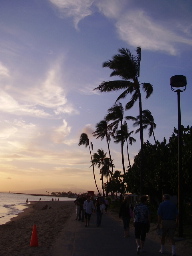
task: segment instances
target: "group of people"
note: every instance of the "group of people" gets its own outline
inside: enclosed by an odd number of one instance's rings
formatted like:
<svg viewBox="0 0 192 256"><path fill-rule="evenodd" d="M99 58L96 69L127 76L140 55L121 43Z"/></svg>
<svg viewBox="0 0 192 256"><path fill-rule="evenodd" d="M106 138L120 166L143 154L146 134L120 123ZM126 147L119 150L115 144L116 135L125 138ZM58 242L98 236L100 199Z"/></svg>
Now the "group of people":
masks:
<svg viewBox="0 0 192 256"><path fill-rule="evenodd" d="M133 218L133 222L135 231L135 236L137 248L137 252L138 256L143 250L146 236L150 229L150 211L148 205L147 206L148 200L148 196L141 196L140 203L135 205L134 207L130 204L128 195L122 203L120 209L119 213L119 217L123 219L124 235L125 237L129 236L129 231L130 219ZM178 219L178 211L176 205L170 200L170 196L166 193L163 197L163 202L160 203L157 213L158 217L158 221L157 230L161 230L161 247L159 252L163 254L164 250L165 240L167 236L170 240L172 245L171 253L172 251L172 256L176 255L174 236L177 225Z"/></svg>
<svg viewBox="0 0 192 256"><path fill-rule="evenodd" d="M84 222L85 219L85 227L89 227L89 225L92 213L95 212L96 212L97 217L96 224L98 228L101 224L102 218L103 213L107 211L108 205L108 201L102 197L99 197L93 201L89 195L85 197L86 196L82 195L75 200L76 208L76 220L78 220Z"/></svg>
<svg viewBox="0 0 192 256"><path fill-rule="evenodd" d="M130 220L133 219L133 223L134 227L137 250L138 256L144 249L144 247L146 236L150 229L150 210L148 206L148 197L145 195L140 197L140 202L134 206L131 204L129 196L125 197L120 207L119 213L119 217L122 218L124 231L124 236L129 237L130 224ZM158 219L157 230L161 230L161 242L160 253L164 254L164 248L166 236L170 239L172 246L171 248L172 256L176 255L174 236L178 221L178 211L176 205L170 200L170 196L167 194L165 194L162 201L159 206L157 212ZM107 211L108 202L104 197L99 197L94 200L89 196L80 195L75 201L76 209L76 220L83 221L83 223L85 219L85 227L89 227L89 225L92 213L95 212L97 217L96 224L98 228L101 224L102 218L103 213Z"/></svg>

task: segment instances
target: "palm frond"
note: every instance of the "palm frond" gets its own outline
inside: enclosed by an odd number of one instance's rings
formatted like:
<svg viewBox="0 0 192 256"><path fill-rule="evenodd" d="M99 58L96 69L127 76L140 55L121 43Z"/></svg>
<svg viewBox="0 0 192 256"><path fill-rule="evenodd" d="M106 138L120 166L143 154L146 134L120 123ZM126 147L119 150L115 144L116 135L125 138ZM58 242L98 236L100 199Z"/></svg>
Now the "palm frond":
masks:
<svg viewBox="0 0 192 256"><path fill-rule="evenodd" d="M122 49L119 49L119 54L114 55L112 59L103 63L103 67L108 67L113 70L110 76L119 76L126 80L133 79L136 75L137 77L138 70L137 61L135 60L135 56L133 56L129 50L124 48L120 48Z"/></svg>
<svg viewBox="0 0 192 256"><path fill-rule="evenodd" d="M114 91L122 89L127 89L127 88L130 84L130 82L129 81L121 80L116 80L112 81L104 81L97 87L93 89L95 90L99 90L101 92L107 92Z"/></svg>
<svg viewBox="0 0 192 256"><path fill-rule="evenodd" d="M96 124L96 130L92 133L94 137L95 136L97 138L101 138L102 141L105 137L106 135L107 137L107 124L106 120L103 120L101 121L100 122Z"/></svg>
<svg viewBox="0 0 192 256"><path fill-rule="evenodd" d="M84 145L85 145L86 148L89 144L89 139L87 134L86 133L82 133L80 136L79 145L78 143L79 146Z"/></svg>
<svg viewBox="0 0 192 256"><path fill-rule="evenodd" d="M137 134L140 130L141 129L138 129L134 132Z"/></svg>
<svg viewBox="0 0 192 256"><path fill-rule="evenodd" d="M153 92L153 86L149 83L142 83L144 91L146 92L146 98L149 98Z"/></svg>
<svg viewBox="0 0 192 256"><path fill-rule="evenodd" d="M129 142L131 146L133 143L134 142L136 142L136 139L132 137L129 137Z"/></svg>
<svg viewBox="0 0 192 256"><path fill-rule="evenodd" d="M125 105L125 109L127 110L131 109L137 100L138 100L139 96L138 92L136 90L132 97L130 101Z"/></svg>
<svg viewBox="0 0 192 256"><path fill-rule="evenodd" d="M138 119L132 116L126 116L125 119L127 120L136 121Z"/></svg>

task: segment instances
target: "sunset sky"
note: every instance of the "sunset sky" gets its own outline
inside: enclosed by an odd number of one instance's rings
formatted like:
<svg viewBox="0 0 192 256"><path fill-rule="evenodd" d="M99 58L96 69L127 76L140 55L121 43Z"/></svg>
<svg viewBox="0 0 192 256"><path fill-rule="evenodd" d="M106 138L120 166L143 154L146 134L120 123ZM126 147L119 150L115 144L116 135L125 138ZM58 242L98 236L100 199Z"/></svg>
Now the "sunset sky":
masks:
<svg viewBox="0 0 192 256"><path fill-rule="evenodd" d="M93 178L88 147L78 146L81 133L86 132L94 146L93 153L102 148L107 153L106 142L93 138L92 133L97 123L104 119L108 109L113 106L121 91L101 94L97 91L93 91L102 81L115 80L116 77L110 78L111 69L101 67L103 62L109 60L116 54L120 48L128 48L135 56L137 47L141 46L142 52L140 82L148 82L153 85L154 91L151 97L146 100L143 92L143 108L151 111L157 125L155 136L161 142L165 136L168 140L177 124L177 94L171 91L170 84L170 77L174 75L183 75L187 77L187 89L181 95L182 124L192 126L192 7L191 0L152 0L47 0L0 0L0 191L23 192L33 192L72 191L77 193L89 190L96 191ZM111 144L111 153L114 160L115 170L122 170L120 144ZM132 162L140 147L139 136L135 134L137 141L130 149L130 154ZM137 102L133 109L124 114L135 116L139 115ZM148 137L147 129L144 133L144 139L154 143L153 139ZM128 122L129 130L133 130L132 122ZM129 96L122 101L123 105L129 101ZM99 184L99 170L96 169Z"/></svg>

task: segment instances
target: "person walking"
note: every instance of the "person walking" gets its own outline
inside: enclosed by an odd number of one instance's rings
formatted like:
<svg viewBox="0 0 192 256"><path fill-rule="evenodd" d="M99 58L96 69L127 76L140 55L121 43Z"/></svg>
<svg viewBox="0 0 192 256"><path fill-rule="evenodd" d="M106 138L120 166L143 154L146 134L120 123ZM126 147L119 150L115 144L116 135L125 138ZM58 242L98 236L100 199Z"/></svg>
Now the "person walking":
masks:
<svg viewBox="0 0 192 256"><path fill-rule="evenodd" d="M137 248L137 254L139 255L141 251L143 251L145 241L146 237L146 233L148 233L150 226L150 214L149 209L147 205L147 201L148 197L144 195L145 196L141 196L140 200L140 204L139 204L134 207L133 214L134 219L135 235L136 242Z"/></svg>
<svg viewBox="0 0 192 256"><path fill-rule="evenodd" d="M129 237L129 230L131 215L131 210L129 202L129 198L127 195L123 201L120 207L119 214L119 218L122 218L124 230L124 237Z"/></svg>
<svg viewBox="0 0 192 256"><path fill-rule="evenodd" d="M97 217L96 224L98 228L101 224L102 216L105 211L105 208L104 199L100 197L98 197L95 204L96 211Z"/></svg>
<svg viewBox="0 0 192 256"><path fill-rule="evenodd" d="M79 199L79 218L78 219L83 222L84 222L84 214L85 216L84 211L84 207L83 209L84 202L86 198L85 199L84 195L81 195Z"/></svg>
<svg viewBox="0 0 192 256"><path fill-rule="evenodd" d="M90 201L90 196L87 196L87 200L85 200L83 206L85 214L85 220L86 222L85 227L88 227L89 225L90 220L92 213L93 212L95 208L94 207L93 201L91 199Z"/></svg>
<svg viewBox="0 0 192 256"><path fill-rule="evenodd" d="M161 244L160 253L164 253L165 237L166 239L166 237L170 239L172 246L172 256L175 256L176 254L175 242L174 237L175 232L178 222L178 212L176 204L170 201L170 195L166 194L164 194L163 197L163 201L164 202L160 203L158 210L158 222L157 229L160 229L160 225L161 225L162 231L161 240Z"/></svg>

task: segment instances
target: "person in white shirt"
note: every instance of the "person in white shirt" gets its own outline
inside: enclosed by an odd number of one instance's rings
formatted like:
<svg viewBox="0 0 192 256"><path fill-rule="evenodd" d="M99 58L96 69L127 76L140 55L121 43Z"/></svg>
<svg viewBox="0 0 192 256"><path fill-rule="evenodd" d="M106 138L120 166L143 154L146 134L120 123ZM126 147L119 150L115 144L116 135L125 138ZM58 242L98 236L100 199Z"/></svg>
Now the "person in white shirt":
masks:
<svg viewBox="0 0 192 256"><path fill-rule="evenodd" d="M84 205L83 206L85 214L85 218L86 222L85 227L88 227L89 225L90 220L92 212L93 212L95 208L94 207L93 201L91 199L90 201L90 196L88 196L86 201L84 201Z"/></svg>

